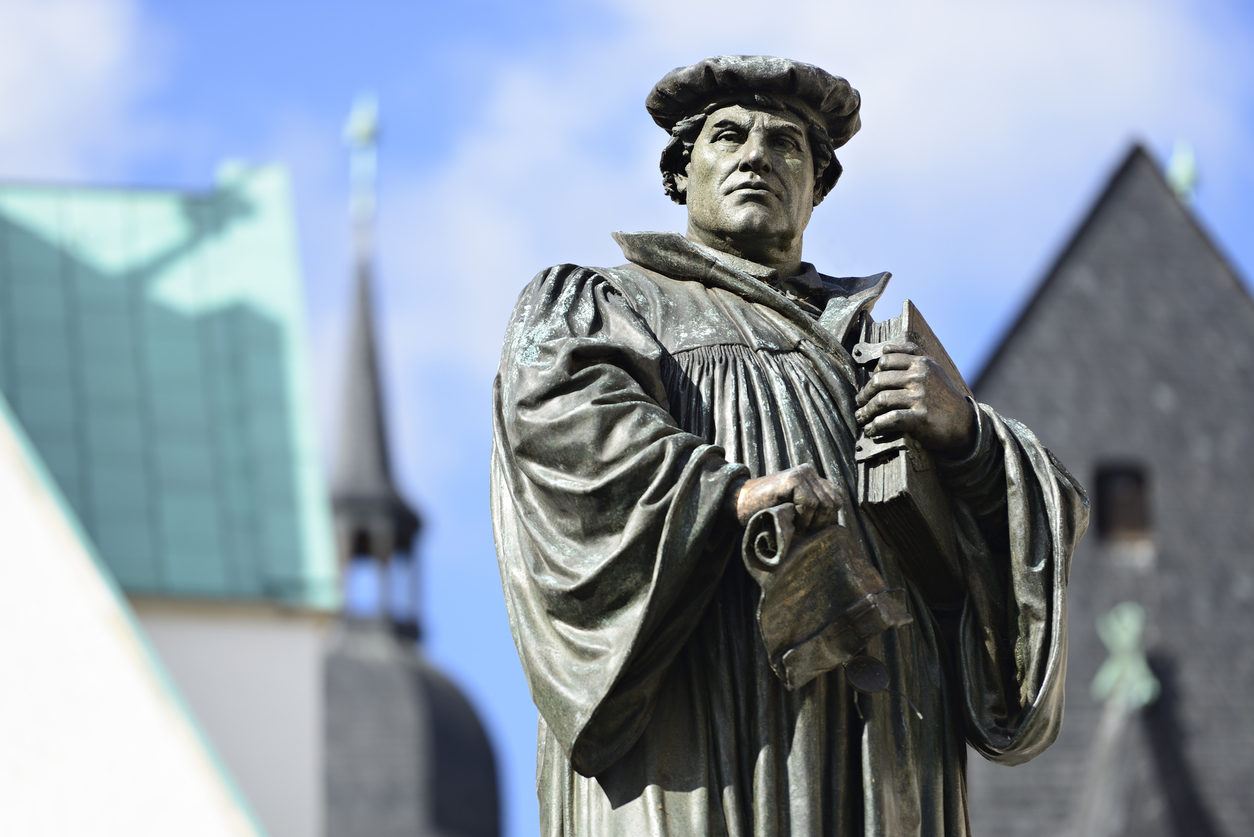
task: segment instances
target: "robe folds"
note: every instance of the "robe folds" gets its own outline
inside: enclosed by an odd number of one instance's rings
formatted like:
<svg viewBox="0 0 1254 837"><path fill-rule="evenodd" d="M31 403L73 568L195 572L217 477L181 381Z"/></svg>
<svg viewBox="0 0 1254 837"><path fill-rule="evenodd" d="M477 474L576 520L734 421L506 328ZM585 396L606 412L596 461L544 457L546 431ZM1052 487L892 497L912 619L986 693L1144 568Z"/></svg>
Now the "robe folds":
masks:
<svg viewBox="0 0 1254 837"><path fill-rule="evenodd" d="M888 538L855 506L844 517L890 588L904 588L912 622L873 638L866 652L886 664L890 686L870 695L853 689L839 666L790 691L771 668L757 622L760 590L740 559L741 529L728 509L729 492L743 480L809 463L853 498L856 378L849 350L888 276L836 280L803 268L814 293L797 299L772 286L774 272L666 233L616 235L630 263L609 270L563 265L542 272L522 291L509 326L495 387L491 495L498 558L514 638L539 714L537 784L544 835L964 835L968 833L965 785L966 744L1004 764L1026 761L1052 743L1061 720L1066 652L1065 589L1071 552L1088 521L1084 492L1025 427L979 404L977 443L966 459L942 463L967 579L962 601L938 603L907 575Z"/></svg>

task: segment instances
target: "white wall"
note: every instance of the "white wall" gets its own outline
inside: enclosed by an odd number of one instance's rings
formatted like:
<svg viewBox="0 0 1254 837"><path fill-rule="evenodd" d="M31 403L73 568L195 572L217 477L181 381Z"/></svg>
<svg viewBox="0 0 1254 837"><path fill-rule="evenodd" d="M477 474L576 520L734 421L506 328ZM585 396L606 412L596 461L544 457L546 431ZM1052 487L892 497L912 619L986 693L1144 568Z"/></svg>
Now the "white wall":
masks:
<svg viewBox="0 0 1254 837"><path fill-rule="evenodd" d="M0 556L0 659L5 667L0 696L0 834L33 837L88 835L96 837L257 837L250 814L220 771L144 643L127 606L90 551L90 547L30 449L17 434L0 397L0 529L4 534L4 549Z"/></svg>
<svg viewBox="0 0 1254 837"><path fill-rule="evenodd" d="M199 602L160 599L132 598L132 604L153 645L226 766L239 785L271 837L320 837L324 829L324 733L322 657L329 616L303 611L285 611L271 605Z"/></svg>

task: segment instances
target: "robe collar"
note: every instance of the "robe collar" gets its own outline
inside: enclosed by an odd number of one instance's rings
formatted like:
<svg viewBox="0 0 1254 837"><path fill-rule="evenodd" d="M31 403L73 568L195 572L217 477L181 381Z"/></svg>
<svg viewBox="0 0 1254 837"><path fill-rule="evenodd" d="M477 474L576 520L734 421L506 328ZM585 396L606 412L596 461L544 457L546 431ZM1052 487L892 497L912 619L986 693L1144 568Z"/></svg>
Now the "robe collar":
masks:
<svg viewBox="0 0 1254 837"><path fill-rule="evenodd" d="M750 301L765 304L795 320L804 320L808 325L816 322L837 345L844 345L850 336L850 329L867 314L883 292L891 274L886 272L864 277L831 277L818 273L812 264L803 262L798 276L781 278L777 270L694 242L674 232L652 232L630 233L617 232L612 235L628 260L640 266L674 278L693 280L734 292Z"/></svg>

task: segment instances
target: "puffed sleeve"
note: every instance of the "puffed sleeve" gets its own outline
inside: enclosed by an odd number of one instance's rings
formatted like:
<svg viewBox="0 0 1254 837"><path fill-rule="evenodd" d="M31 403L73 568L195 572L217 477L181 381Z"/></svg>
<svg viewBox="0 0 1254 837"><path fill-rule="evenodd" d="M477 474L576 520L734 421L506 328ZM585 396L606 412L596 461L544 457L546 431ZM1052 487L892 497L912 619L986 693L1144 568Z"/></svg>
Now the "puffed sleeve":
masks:
<svg viewBox="0 0 1254 837"><path fill-rule="evenodd" d="M647 724L661 678L705 610L739 533L725 511L728 492L748 475L744 466L726 463L722 449L681 430L669 413L659 368L665 352L641 315L604 274L566 264L539 274L521 294L509 326L494 390L494 437L491 471L492 514L503 585L514 638L536 705L577 771L591 777L612 764L633 745Z"/></svg>

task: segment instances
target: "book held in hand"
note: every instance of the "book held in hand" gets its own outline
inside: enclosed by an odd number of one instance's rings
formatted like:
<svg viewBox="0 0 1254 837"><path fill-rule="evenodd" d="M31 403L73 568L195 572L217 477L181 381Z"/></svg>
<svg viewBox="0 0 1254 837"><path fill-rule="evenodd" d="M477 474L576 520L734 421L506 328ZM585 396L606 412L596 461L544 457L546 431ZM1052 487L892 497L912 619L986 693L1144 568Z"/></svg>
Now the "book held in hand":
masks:
<svg viewBox="0 0 1254 837"><path fill-rule="evenodd" d="M962 574L950 504L931 454L907 434L874 440L862 433L854 443L858 475L857 502L880 531L900 552L908 574L931 600L945 600L960 594ZM950 357L913 303L906 299L900 316L880 322L869 322L852 354L862 370L862 382L868 379L886 344L912 342L934 360L969 397L970 391Z"/></svg>

